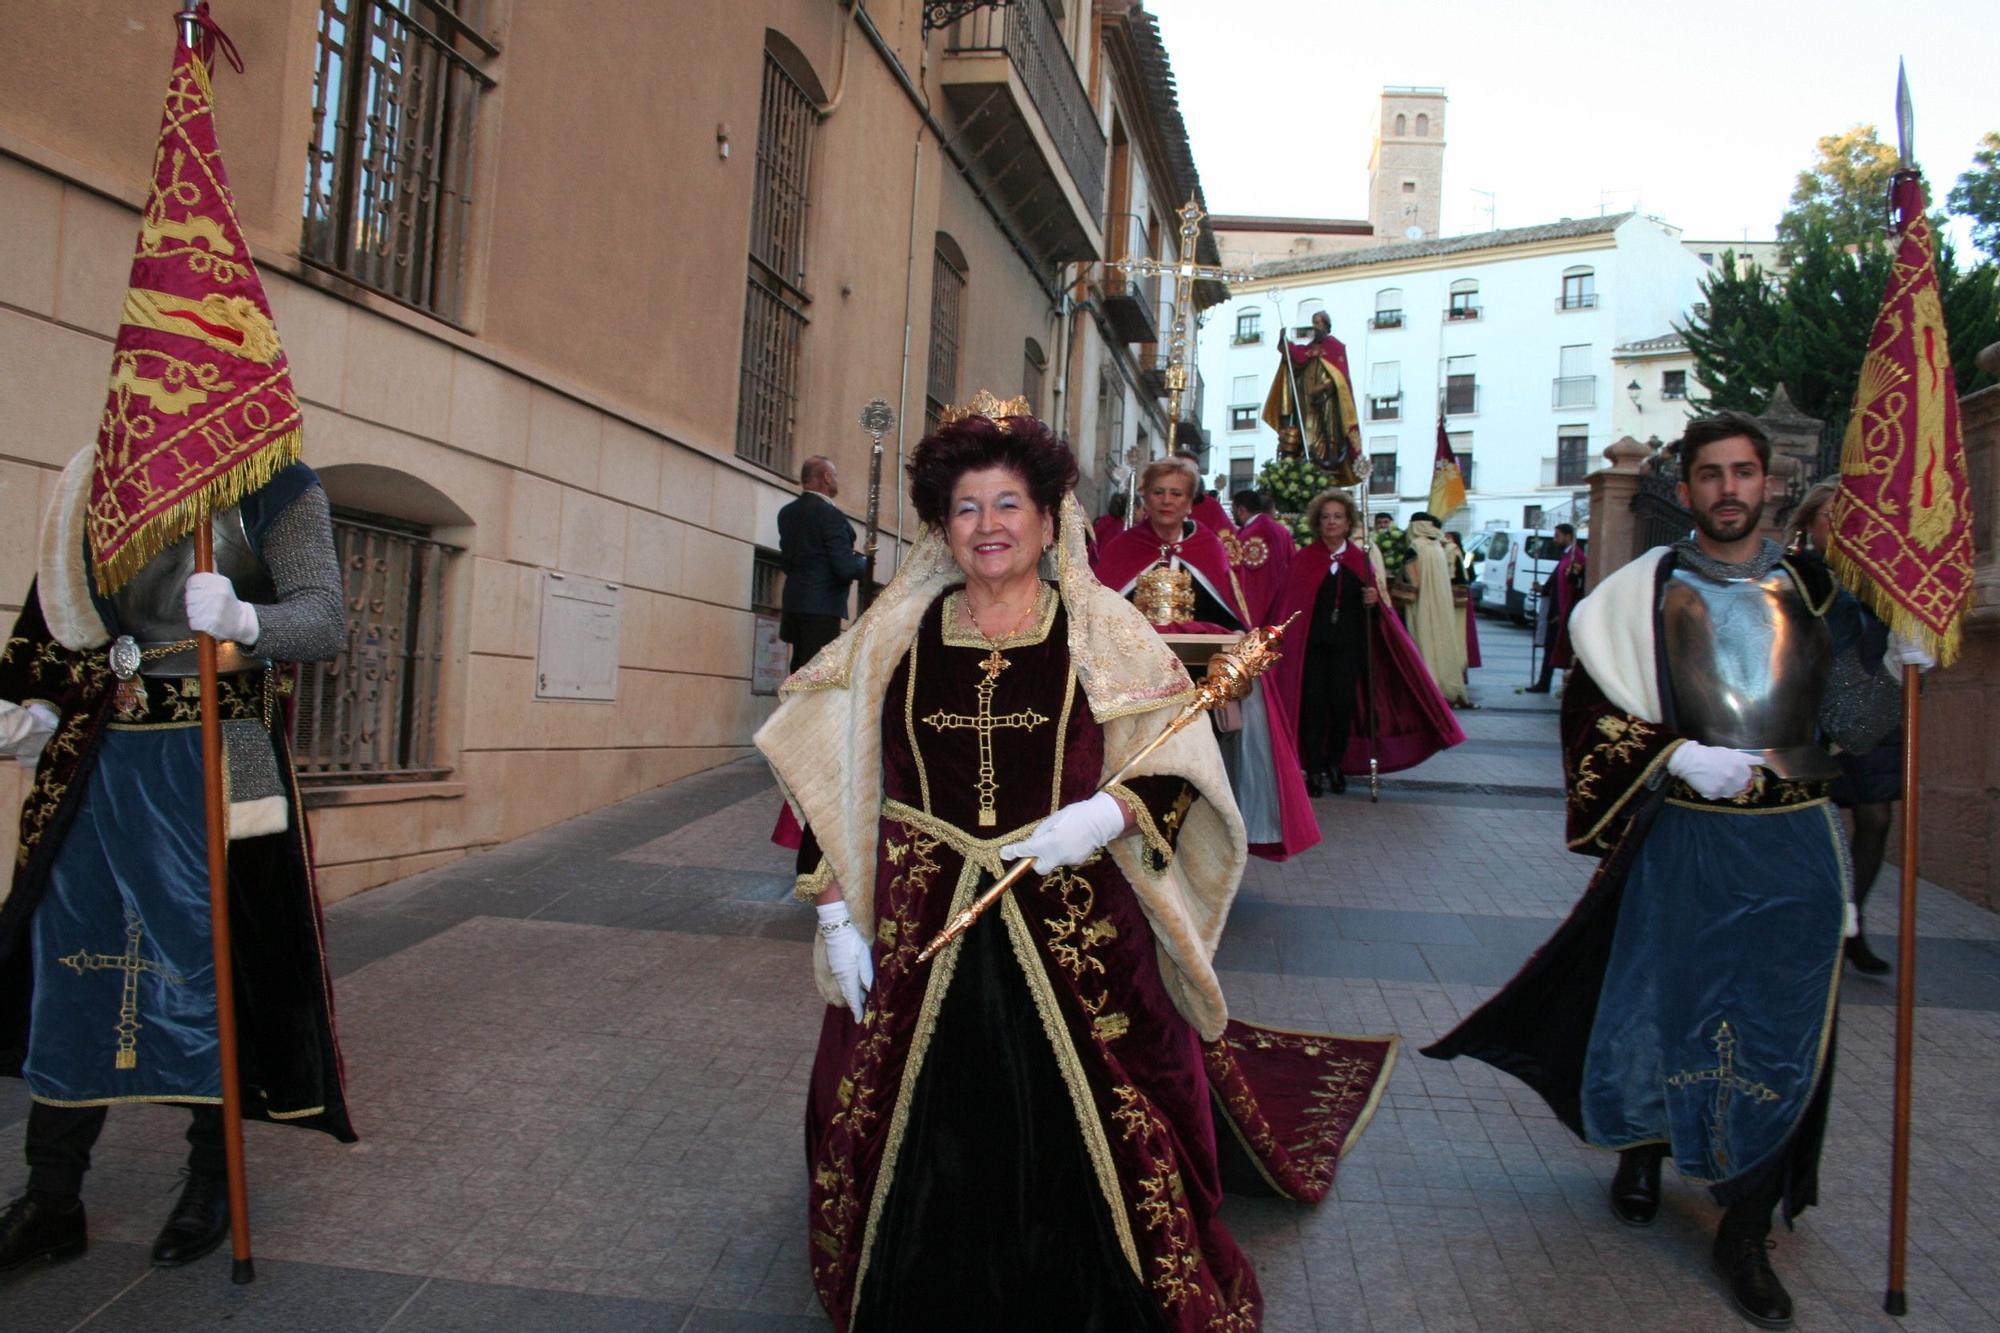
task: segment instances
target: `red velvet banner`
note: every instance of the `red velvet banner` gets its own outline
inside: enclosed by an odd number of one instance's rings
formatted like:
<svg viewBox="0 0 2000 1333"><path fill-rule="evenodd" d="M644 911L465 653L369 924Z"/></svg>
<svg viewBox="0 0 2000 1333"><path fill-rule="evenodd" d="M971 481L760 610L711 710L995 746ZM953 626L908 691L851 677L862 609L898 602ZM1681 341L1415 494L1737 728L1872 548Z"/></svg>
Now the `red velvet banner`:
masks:
<svg viewBox="0 0 2000 1333"><path fill-rule="evenodd" d="M1943 666L1954 660L1973 577L1971 508L1957 398L1921 185L1913 172L1900 175L1892 191L1901 231L1894 268L1878 314L1844 439L1839 488L1832 505L1833 540L1830 561L1839 577L1899 634L1923 646Z"/></svg>
<svg viewBox="0 0 2000 1333"><path fill-rule="evenodd" d="M301 415L271 311L234 209L214 128L208 70L202 58L182 40L175 54L154 166L112 361L108 398L100 421L87 524L97 587L106 594L126 582L155 555L188 534L213 511L235 503L299 457Z"/></svg>

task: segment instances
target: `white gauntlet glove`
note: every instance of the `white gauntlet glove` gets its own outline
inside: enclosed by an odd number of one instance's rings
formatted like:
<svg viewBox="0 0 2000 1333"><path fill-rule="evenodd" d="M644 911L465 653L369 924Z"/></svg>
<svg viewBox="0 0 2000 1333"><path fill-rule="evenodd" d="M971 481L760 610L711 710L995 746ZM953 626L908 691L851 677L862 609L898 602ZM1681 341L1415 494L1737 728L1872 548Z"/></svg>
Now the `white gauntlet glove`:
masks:
<svg viewBox="0 0 2000 1333"><path fill-rule="evenodd" d="M865 997L874 980L870 947L852 923L849 907L842 901L816 905L820 935L825 948L829 968L843 997L857 1022L862 1019Z"/></svg>
<svg viewBox="0 0 2000 1333"><path fill-rule="evenodd" d="M1931 670L1936 664L1932 656L1916 643L1892 631L1889 637L1889 643L1883 658L1883 670L1900 681L1902 666L1914 664L1921 672Z"/></svg>
<svg viewBox="0 0 2000 1333"><path fill-rule="evenodd" d="M1685 782L1704 798L1713 800L1735 795L1748 787L1752 776L1752 763L1738 750L1686 741L1674 749L1668 760L1668 771Z"/></svg>
<svg viewBox="0 0 2000 1333"><path fill-rule="evenodd" d="M23 767L34 767L43 747L56 728L60 720L56 713L45 704L34 702L21 706L0 702L0 755L14 756Z"/></svg>
<svg viewBox="0 0 2000 1333"><path fill-rule="evenodd" d="M1079 864L1122 833L1127 821L1127 812L1115 796L1101 792L1084 800L1062 807L1042 822L1026 840L1001 846L1000 853L1003 858L1014 860L1032 857L1037 871L1046 872L1061 867Z"/></svg>
<svg viewBox="0 0 2000 1333"><path fill-rule="evenodd" d="M254 608L237 597L229 579L221 574L196 572L190 576L185 588L184 603L190 627L198 632L209 634L219 640L232 641L247 647L256 644L261 632Z"/></svg>

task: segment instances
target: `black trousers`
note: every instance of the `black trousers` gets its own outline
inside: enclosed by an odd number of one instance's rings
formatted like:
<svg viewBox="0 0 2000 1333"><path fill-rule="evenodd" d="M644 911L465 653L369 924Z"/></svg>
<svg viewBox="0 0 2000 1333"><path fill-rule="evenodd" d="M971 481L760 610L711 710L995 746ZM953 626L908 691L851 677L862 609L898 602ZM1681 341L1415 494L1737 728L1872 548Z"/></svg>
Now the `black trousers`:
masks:
<svg viewBox="0 0 2000 1333"><path fill-rule="evenodd" d="M1366 643L1357 636L1352 642L1309 642L1303 673L1299 714L1299 751L1301 766L1311 775L1339 769L1352 732L1360 686L1366 675Z"/></svg>
<svg viewBox="0 0 2000 1333"><path fill-rule="evenodd" d="M25 1136L25 1156L29 1171L29 1191L73 1199L80 1194L83 1175L89 1168L92 1149L104 1127L108 1106L64 1107L35 1102L31 1105ZM189 1144L188 1169L194 1174L221 1178L226 1172L221 1106L205 1104L189 1105L192 1119L186 1135Z"/></svg>
<svg viewBox="0 0 2000 1333"><path fill-rule="evenodd" d="M841 620L840 616L810 615L786 612L781 616L780 637L793 646L789 670L795 673L838 636L841 631Z"/></svg>

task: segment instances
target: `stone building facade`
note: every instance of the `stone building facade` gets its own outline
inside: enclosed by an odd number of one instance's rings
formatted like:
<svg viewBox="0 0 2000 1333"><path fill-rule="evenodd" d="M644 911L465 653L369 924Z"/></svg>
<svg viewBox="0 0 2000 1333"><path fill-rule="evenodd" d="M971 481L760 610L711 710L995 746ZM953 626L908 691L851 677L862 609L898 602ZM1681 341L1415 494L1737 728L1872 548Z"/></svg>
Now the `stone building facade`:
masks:
<svg viewBox="0 0 2000 1333"><path fill-rule="evenodd" d="M300 752L328 898L403 876L741 755L774 702L777 510L795 494L798 464L819 452L839 465L842 507L858 524L866 509L870 445L855 416L872 396L895 404L900 423L884 444L879 579L917 523L899 499L898 465L939 405L982 389L1026 394L1074 440L1094 496L1109 464L1166 426L1145 343L1113 328L1104 301L1113 212L1142 217L1147 253L1173 259L1172 207L1199 189L1156 28L1137 6L1028 0L929 30L921 0L765 0L695 7L606 0L580 22L570 7L502 0L248 0L214 5L248 68L215 73L218 124L237 208L272 301L306 411L306 452L336 508L352 611L348 652L302 679ZM33 576L37 523L59 466L93 439L173 48L171 7L84 0L50 8L0 48L0 614L12 615ZM0 797L18 800L26 777L8 766Z"/></svg>

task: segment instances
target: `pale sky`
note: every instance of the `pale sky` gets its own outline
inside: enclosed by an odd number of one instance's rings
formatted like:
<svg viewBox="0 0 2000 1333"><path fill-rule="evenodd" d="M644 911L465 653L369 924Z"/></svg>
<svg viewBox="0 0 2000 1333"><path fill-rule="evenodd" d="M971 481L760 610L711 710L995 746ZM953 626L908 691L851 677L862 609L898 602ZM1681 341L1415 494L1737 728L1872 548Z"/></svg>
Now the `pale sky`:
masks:
<svg viewBox="0 0 2000 1333"><path fill-rule="evenodd" d="M1682 228L1691 239L1770 239L1798 172L1813 163L1817 138L1868 121L1893 145L1896 57L1907 62L1915 112L1917 153L1939 205L1986 130L2000 129L1993 65L2000 10L1991 0L1939 0L1908 7L1843 0L1786 0L1707 6L1624 5L1611 0L1535 0L1531 3L1362 0L1145 0L1161 23L1209 207L1216 212L1364 218L1367 211L1367 160L1375 103L1384 84L1438 85L1448 90L1442 229L1446 235L1487 229L1490 190L1501 228L1638 207Z"/></svg>

